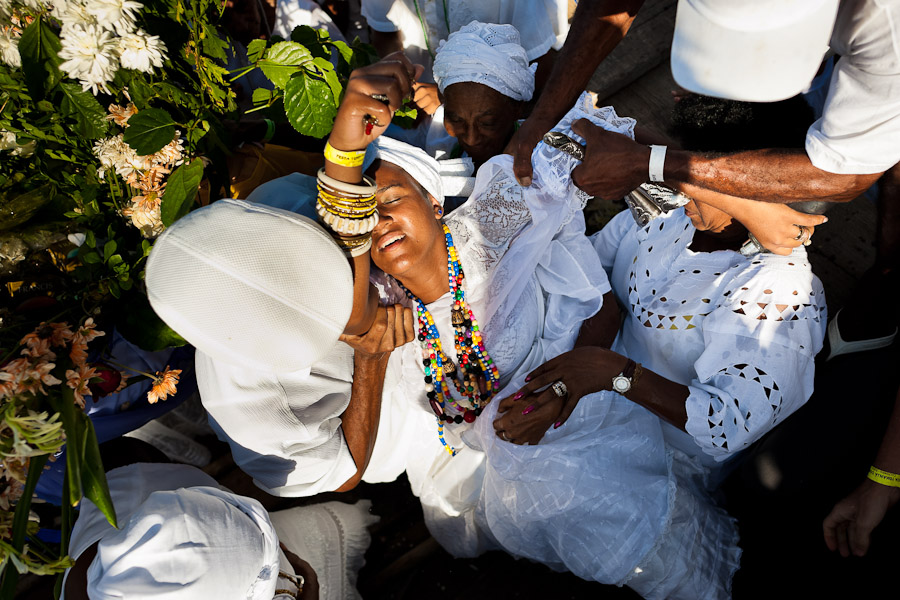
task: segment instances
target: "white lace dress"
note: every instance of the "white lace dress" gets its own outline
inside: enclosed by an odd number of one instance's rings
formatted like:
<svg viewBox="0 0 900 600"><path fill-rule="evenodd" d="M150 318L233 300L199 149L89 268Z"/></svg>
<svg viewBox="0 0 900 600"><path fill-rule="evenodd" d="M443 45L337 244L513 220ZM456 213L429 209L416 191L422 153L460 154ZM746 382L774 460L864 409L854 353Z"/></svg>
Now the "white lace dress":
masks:
<svg viewBox="0 0 900 600"><path fill-rule="evenodd" d="M549 431L538 446L520 446L501 441L492 428L498 402L491 403L473 425L448 425L447 441L463 450L452 459L438 441L435 419L425 396L420 348L412 343L392 358L401 362L402 380L420 422L406 470L414 492L420 497L431 533L455 556L471 556L495 547L599 582L630 585L647 597L723 598L738 557L733 521L688 487L679 488L658 419L644 409L610 392L585 397L563 428ZM513 177L511 156L495 157L480 169L470 200L447 218L464 269L466 297L483 331L484 342L501 375L501 399L523 385L525 375L540 364L572 348L582 321L599 311L603 293L611 289L595 253L584 235L583 206L586 198L569 180L574 160L541 144L534 154L535 176L532 187L520 188ZM556 128L570 134L571 123L585 117L606 128L630 135L635 121L617 117L611 108L595 109L586 95ZM443 340L452 340L448 295L428 305ZM402 295L389 279L382 282L383 297L396 302ZM450 343L443 348L455 360ZM673 509L677 501L685 508L680 512Z"/></svg>

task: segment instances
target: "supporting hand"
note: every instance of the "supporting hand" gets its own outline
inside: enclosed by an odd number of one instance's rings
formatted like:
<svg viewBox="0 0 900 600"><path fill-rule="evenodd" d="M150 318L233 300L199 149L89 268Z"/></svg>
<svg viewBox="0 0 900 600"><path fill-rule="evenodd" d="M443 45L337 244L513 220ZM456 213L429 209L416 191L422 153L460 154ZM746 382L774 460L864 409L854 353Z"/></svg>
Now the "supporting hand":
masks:
<svg viewBox="0 0 900 600"><path fill-rule="evenodd" d="M398 304L393 306L379 307L374 322L368 331L360 335L354 335L342 334L339 339L351 346L358 355L379 359L387 356L395 349L415 339L415 328L411 309Z"/></svg>
<svg viewBox="0 0 900 600"><path fill-rule="evenodd" d="M843 557L848 557L851 553L856 556L864 556L868 549L872 532L882 521L888 509L900 500L900 488L886 486L866 479L856 490L836 504L823 523L824 536L826 544L831 551L838 550Z"/></svg>

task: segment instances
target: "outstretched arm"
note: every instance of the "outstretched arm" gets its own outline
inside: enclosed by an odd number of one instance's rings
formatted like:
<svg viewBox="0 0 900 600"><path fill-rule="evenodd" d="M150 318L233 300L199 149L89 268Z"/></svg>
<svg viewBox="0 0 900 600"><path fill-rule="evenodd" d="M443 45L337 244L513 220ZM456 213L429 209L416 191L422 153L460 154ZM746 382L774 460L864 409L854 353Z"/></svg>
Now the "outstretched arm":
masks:
<svg viewBox="0 0 900 600"><path fill-rule="evenodd" d="M887 511L900 500L900 488L887 485L866 478L856 490L836 504L823 523L825 542L831 551L839 550L842 556L864 556L869 548L871 533L882 521ZM873 466L877 469L892 474L900 474L900 390L897 397L889 424Z"/></svg>
<svg viewBox="0 0 900 600"><path fill-rule="evenodd" d="M507 147L506 152L514 156L514 173L520 184L527 186L531 185L532 170L531 159L532 151L545 133L550 130L569 109L584 89L600 63L625 36L644 0L582 0L576 9L566 41L555 61L550 75L543 88L546 92L541 95L531 115L517 132Z"/></svg>

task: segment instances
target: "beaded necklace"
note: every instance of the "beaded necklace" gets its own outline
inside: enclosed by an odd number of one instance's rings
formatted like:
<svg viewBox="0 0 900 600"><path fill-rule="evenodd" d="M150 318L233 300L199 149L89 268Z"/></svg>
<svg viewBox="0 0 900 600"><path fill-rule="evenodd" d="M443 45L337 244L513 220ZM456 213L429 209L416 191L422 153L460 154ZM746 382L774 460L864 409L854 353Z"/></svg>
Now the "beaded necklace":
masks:
<svg viewBox="0 0 900 600"><path fill-rule="evenodd" d="M454 330L455 349L460 364L459 368L443 351L440 336L432 316L423 302L401 284L405 294L416 304L419 327L418 337L423 349L424 378L427 396L432 409L436 413L439 439L452 457L459 451L446 442L444 435L444 422L473 423L499 388L499 372L484 346L477 321L467 303L462 285L464 275L448 225L443 224L448 254L448 277L452 299L451 320ZM454 383L458 396L454 396L448 383L448 379ZM485 390L480 389L479 376L484 378Z"/></svg>

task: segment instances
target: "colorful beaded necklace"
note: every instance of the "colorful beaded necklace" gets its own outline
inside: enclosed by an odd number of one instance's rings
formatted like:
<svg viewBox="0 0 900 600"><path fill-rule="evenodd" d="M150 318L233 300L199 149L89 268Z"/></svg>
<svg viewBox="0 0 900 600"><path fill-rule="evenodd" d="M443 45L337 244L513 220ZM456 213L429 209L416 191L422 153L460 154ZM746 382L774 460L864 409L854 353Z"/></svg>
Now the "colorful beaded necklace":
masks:
<svg viewBox="0 0 900 600"><path fill-rule="evenodd" d="M406 294L416 304L419 327L418 338L422 345L426 392L432 409L436 413L440 441L453 457L458 451L446 442L444 435L444 423L474 422L490 399L499 389L499 372L484 346L477 321L467 304L462 286L464 275L449 228L445 223L443 227L448 253L448 276L452 300L451 321L454 328L455 348L460 365L459 369L443 351L440 336L432 316L423 302L401 284ZM454 397L448 384L448 379L454 383L458 396ZM483 391L479 382L481 376L486 387Z"/></svg>

